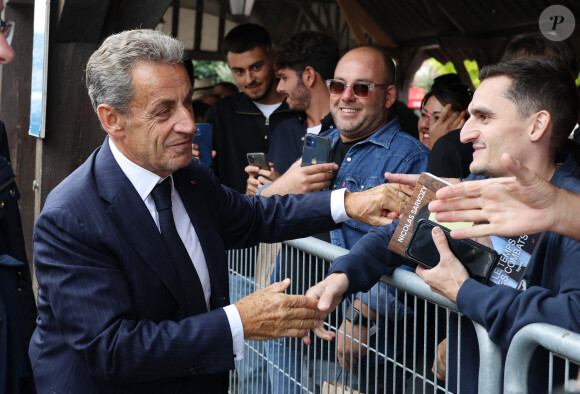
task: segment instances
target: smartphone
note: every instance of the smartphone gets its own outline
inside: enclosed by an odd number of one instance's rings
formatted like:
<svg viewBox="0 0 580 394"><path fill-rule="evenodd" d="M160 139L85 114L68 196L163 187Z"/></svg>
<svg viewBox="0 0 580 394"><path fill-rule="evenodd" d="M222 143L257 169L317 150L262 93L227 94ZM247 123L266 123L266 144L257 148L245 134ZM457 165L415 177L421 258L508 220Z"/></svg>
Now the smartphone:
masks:
<svg viewBox="0 0 580 394"><path fill-rule="evenodd" d="M193 143L197 144L200 152L200 161L208 166L210 166L212 162L212 125L208 123L196 123L196 131L194 135Z"/></svg>
<svg viewBox="0 0 580 394"><path fill-rule="evenodd" d="M421 219L417 224L405 253L408 258L416 263L428 268L433 268L439 263L440 257L439 253L432 238L432 229L436 226L440 227L446 236L450 249L465 267L470 277L482 283L486 282L499 257L498 253L494 250L469 239L455 239L451 238L449 229L443 227L432 221L425 219Z"/></svg>
<svg viewBox="0 0 580 394"><path fill-rule="evenodd" d="M330 141L328 137L307 133L305 136L303 146L302 162L301 166L308 166L316 164L324 163L328 163L328 158L330 147Z"/></svg>
<svg viewBox="0 0 580 394"><path fill-rule="evenodd" d="M257 153L247 153L247 159L249 164L252 165L257 166L261 169L268 170L270 170L267 154L265 153L259 152L255 152Z"/></svg>

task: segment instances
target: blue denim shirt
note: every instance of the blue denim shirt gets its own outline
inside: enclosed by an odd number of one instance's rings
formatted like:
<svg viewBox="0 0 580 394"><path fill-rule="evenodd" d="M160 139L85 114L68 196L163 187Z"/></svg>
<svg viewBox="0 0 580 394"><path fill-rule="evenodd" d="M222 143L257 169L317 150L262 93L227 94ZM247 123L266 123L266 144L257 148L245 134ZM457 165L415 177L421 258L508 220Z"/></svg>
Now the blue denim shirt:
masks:
<svg viewBox="0 0 580 394"><path fill-rule="evenodd" d="M340 166L333 189L346 187L350 192L356 192L366 190L386 182L384 172L417 174L427 170L429 155L429 150L419 141L402 130L397 116L393 116L387 124L366 139L357 143L351 147ZM331 243L349 249L364 235L373 227L353 220L349 220L343 223L342 228L331 232ZM335 128L320 134L330 138L332 148L340 137L339 130Z"/></svg>

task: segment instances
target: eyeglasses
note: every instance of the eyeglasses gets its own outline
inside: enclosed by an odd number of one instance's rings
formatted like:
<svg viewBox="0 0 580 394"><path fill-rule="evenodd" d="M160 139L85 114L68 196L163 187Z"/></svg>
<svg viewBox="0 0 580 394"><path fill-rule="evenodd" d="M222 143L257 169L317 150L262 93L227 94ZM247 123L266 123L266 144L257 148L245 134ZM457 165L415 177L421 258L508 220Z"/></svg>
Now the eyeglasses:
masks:
<svg viewBox="0 0 580 394"><path fill-rule="evenodd" d="M0 20L0 31L4 34L7 44L10 45L13 37L14 35L15 26L15 22L11 21L8 21Z"/></svg>
<svg viewBox="0 0 580 394"><path fill-rule="evenodd" d="M333 79L329 79L325 81L331 95L342 95L347 86L351 88L355 97L360 98L364 98L368 96L369 92L373 90L376 87L385 87L389 84L382 84L368 83L358 82L351 84L347 84L342 81Z"/></svg>

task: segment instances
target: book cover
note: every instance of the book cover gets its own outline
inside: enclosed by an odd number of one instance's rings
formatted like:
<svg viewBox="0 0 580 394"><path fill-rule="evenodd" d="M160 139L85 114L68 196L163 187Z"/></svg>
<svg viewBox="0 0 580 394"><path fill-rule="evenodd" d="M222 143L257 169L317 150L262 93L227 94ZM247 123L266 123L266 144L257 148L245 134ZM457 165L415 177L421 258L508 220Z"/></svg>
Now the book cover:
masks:
<svg viewBox="0 0 580 394"><path fill-rule="evenodd" d="M413 233L414 228L420 219L430 219L430 213L428 209L428 203L436 199L435 193L441 188L451 184L450 183L427 172L421 174L406 208L399 218L399 223L388 246L388 249L404 257L408 245ZM433 217L431 220L435 221Z"/></svg>
<svg viewBox="0 0 580 394"><path fill-rule="evenodd" d="M491 286L500 284L520 289L525 287L524 276L537 244L539 244L543 233L510 237L492 236L473 240L494 249L500 257L493 269L486 284ZM436 222L434 215L428 209L429 202L436 199L436 190L451 184L450 183L429 173L422 173L416 185L411 198L407 207L400 217L399 223L389 244L388 249L404 257L406 256L405 252L417 223L421 219L428 219L450 229L460 228L477 224L464 222L454 223L448 223Z"/></svg>

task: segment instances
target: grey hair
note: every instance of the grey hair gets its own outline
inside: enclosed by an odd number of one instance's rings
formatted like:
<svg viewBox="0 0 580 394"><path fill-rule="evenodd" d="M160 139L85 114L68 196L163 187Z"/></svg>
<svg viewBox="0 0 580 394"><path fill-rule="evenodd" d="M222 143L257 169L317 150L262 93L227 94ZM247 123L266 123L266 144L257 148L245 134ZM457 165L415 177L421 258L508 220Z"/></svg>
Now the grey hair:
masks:
<svg viewBox="0 0 580 394"><path fill-rule="evenodd" d="M90 99L95 112L100 104L106 103L124 115L129 114L129 105L134 95L134 88L131 76L131 69L140 63L147 62L168 65L174 65L180 63L185 57L184 46L180 41L159 31L143 29L130 30L109 36L91 56L88 61L86 71L86 83Z"/></svg>

